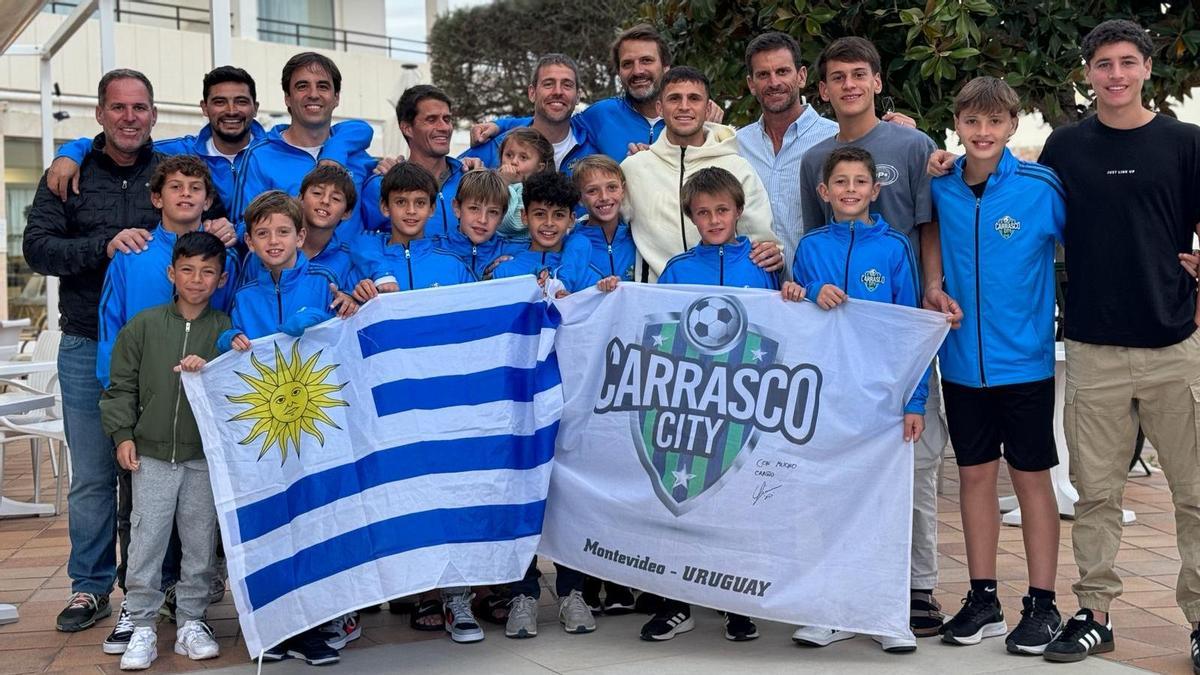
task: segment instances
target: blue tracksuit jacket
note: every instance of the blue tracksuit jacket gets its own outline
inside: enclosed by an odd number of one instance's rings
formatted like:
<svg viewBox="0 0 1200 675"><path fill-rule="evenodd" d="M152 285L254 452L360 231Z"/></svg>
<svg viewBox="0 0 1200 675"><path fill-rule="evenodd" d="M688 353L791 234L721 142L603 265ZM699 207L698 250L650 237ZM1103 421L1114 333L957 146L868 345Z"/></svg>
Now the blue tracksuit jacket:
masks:
<svg viewBox="0 0 1200 675"><path fill-rule="evenodd" d="M459 222L452 205L464 172L460 160L448 156L446 160L450 167L450 174L442 184L435 203L433 213L427 221L425 227L426 235L430 237L443 236L458 228ZM375 174L370 176L362 187L358 208L360 216L357 220L361 229L370 232L379 232L390 233L390 222L380 209L380 190L383 176Z"/></svg>
<svg viewBox="0 0 1200 675"><path fill-rule="evenodd" d="M570 121L571 129L576 139L576 145L564 156L559 171L571 175L570 165L573 161L600 152L595 144L589 126L576 114ZM469 149L460 155L460 159L470 157L479 158L488 169L496 169L500 166L501 156L500 149L505 134L501 133L494 138L479 146Z"/></svg>
<svg viewBox="0 0 1200 675"><path fill-rule="evenodd" d="M575 116L587 125L592 143L598 152L605 154L619 163L628 156L628 143L640 143L651 144L657 140L664 127L664 121L660 118L653 125L633 107L625 96L621 95L600 100ZM494 121L503 133L513 128L531 125L532 117L518 118L501 118Z"/></svg>
<svg viewBox="0 0 1200 675"><path fill-rule="evenodd" d="M498 279L530 274L537 276L547 269L551 277L560 280L568 292L574 293L596 283L600 278L598 274L586 266L564 264L564 254L559 252L525 250L513 255L513 259L500 263L495 269L492 276Z"/></svg>
<svg viewBox="0 0 1200 675"><path fill-rule="evenodd" d="M366 277L378 283L382 280L394 280L402 291L469 283L477 280L460 259L452 253L439 247L433 239L425 238L413 240L407 245L389 243L391 234L378 235L364 234L356 243L352 252L357 266L366 273Z"/></svg>
<svg viewBox="0 0 1200 675"><path fill-rule="evenodd" d="M278 281L274 280L270 272L260 265L257 274L245 279L234 295L231 316L233 328L223 334L218 341L218 349L224 352L231 348L232 339L242 332L251 340L281 331L298 337L306 328L335 316L330 307L334 296L328 285L339 283L335 275L326 268L310 263L302 252L298 252L295 266L282 272Z"/></svg>
<svg viewBox="0 0 1200 675"><path fill-rule="evenodd" d="M709 245L701 243L669 260L658 279L658 283L675 284L696 284L779 290L778 275L762 269L750 259L751 243L746 236L738 236L730 243L719 245Z"/></svg>
<svg viewBox="0 0 1200 675"><path fill-rule="evenodd" d="M245 209L254 198L265 191L277 189L298 197L302 180L319 162L307 152L291 145L283 139L282 134L289 126L280 124L274 127L244 151L246 155L243 168L236 184L234 202L229 209L231 221L238 223L240 236L244 229L242 218ZM320 158L334 160L349 171L360 194L367 178L373 171L376 161L366 151L373 137L373 131L369 124L360 120L347 120L333 125L330 137L322 147ZM363 227L355 211L351 216L339 226L339 231L353 232Z"/></svg>
<svg viewBox="0 0 1200 675"><path fill-rule="evenodd" d="M1006 149L995 171L990 177L981 198L977 198L962 179L965 157L956 161L953 172L932 181L932 193L940 230L946 292L958 301L964 313L962 327L949 333L940 351L942 376L948 381L975 388L1033 382L1054 376L1055 242L1062 242L1065 217L1063 188L1052 168L1019 160Z"/></svg>
<svg viewBox="0 0 1200 675"><path fill-rule="evenodd" d="M633 281L636 250L628 224L621 220L618 224L611 241L609 241L602 227L589 225L587 216L577 221L570 237L587 239L591 246L590 267L602 278L609 276L616 276L622 281Z"/></svg>
<svg viewBox="0 0 1200 675"><path fill-rule="evenodd" d="M529 244L522 242L513 242L496 235L482 244L475 244L456 227L447 234L434 237L435 246L451 253L458 257L477 279L481 278L488 265L503 255L514 255L527 248Z"/></svg>
<svg viewBox="0 0 1200 675"><path fill-rule="evenodd" d="M106 389L109 385L110 363L113 348L120 329L134 316L145 309L171 302L174 296L174 287L167 277L167 270L172 262L172 254L178 235L165 229L160 223L152 232L153 239L148 243L148 249L139 253L116 253L106 271L99 307L99 319L96 370L98 379ZM227 249L224 267L227 278L224 286L216 290L209 303L213 308L225 312L229 311L238 277L237 257L234 251Z"/></svg>
<svg viewBox="0 0 1200 675"><path fill-rule="evenodd" d="M851 298L918 307L919 294L915 258L907 238L890 227L880 214L871 214L875 224L833 222L810 231L800 239L793 264L793 279L805 287L807 299L815 302L822 286L831 284L843 290ZM905 408L904 413L924 414L930 372L928 369Z"/></svg>
<svg viewBox="0 0 1200 675"><path fill-rule="evenodd" d="M310 259L311 264L324 268L334 275L340 289L349 293L361 279L366 278L365 272L355 266L350 242L343 241L339 232L335 231L326 246L317 255ZM244 260L238 285L256 277L263 268L261 261L255 254L249 253Z"/></svg>

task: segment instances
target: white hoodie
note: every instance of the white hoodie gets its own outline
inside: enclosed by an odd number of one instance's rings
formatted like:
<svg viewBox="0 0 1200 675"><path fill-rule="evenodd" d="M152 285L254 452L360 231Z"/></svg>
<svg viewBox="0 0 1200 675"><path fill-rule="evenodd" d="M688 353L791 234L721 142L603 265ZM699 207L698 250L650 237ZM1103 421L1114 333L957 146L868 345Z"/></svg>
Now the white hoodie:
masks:
<svg viewBox="0 0 1200 675"><path fill-rule="evenodd" d="M672 257L700 243L699 231L681 209L680 192L686 179L702 168L717 167L728 170L741 182L745 195L745 206L737 228L738 234L747 236L754 242L776 240L772 227L772 212L766 190L754 169L738 152L735 130L728 126L705 123L705 142L699 146L678 146L669 141L665 132L646 150L626 158L621 164L626 180L626 203L624 208L638 253L634 280L654 282Z"/></svg>

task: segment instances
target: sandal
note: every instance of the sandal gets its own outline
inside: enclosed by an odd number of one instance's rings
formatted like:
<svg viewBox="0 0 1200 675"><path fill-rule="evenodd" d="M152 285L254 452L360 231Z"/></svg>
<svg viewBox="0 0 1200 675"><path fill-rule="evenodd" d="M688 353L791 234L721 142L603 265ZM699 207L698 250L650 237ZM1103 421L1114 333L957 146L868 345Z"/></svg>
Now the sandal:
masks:
<svg viewBox="0 0 1200 675"><path fill-rule="evenodd" d="M410 627L415 630L432 632L437 631L441 631L445 630L443 608L441 600L426 600L418 603L410 618ZM437 623L422 623L422 620L430 617L436 617L439 619Z"/></svg>

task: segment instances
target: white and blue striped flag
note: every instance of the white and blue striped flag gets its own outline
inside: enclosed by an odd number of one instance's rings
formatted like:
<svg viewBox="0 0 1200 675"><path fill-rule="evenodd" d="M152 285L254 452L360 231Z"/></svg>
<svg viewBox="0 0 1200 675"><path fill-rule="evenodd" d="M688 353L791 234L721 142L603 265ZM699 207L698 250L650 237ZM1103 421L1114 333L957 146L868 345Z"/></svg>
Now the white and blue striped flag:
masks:
<svg viewBox="0 0 1200 675"><path fill-rule="evenodd" d="M562 401L560 378L553 348L557 319L531 276L513 279L384 295L347 320L331 320L306 332L299 340L279 334L255 341L251 353L227 353L183 381L204 440L233 593L247 647L253 656L288 637L354 609L434 588L502 583L521 578L539 542Z"/></svg>

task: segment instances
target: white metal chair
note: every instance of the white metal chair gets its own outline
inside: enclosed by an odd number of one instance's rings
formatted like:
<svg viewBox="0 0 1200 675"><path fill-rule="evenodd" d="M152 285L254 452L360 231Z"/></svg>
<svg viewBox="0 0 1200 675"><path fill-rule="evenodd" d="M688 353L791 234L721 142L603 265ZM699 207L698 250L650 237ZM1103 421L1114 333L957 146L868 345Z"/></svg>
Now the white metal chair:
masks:
<svg viewBox="0 0 1200 675"><path fill-rule="evenodd" d="M56 479L55 514L59 514L64 476L69 480L71 470L67 452L62 451L67 447L60 398L56 396L56 402L53 407L27 414L0 417L0 447L19 440L30 440L33 467L34 501L40 501L41 477L41 442L46 441L52 471ZM31 372L23 381L0 378L0 386L36 394L58 393L58 376L55 371ZM61 330L44 330L38 336L32 354L33 361L51 361L56 359L61 337Z"/></svg>

